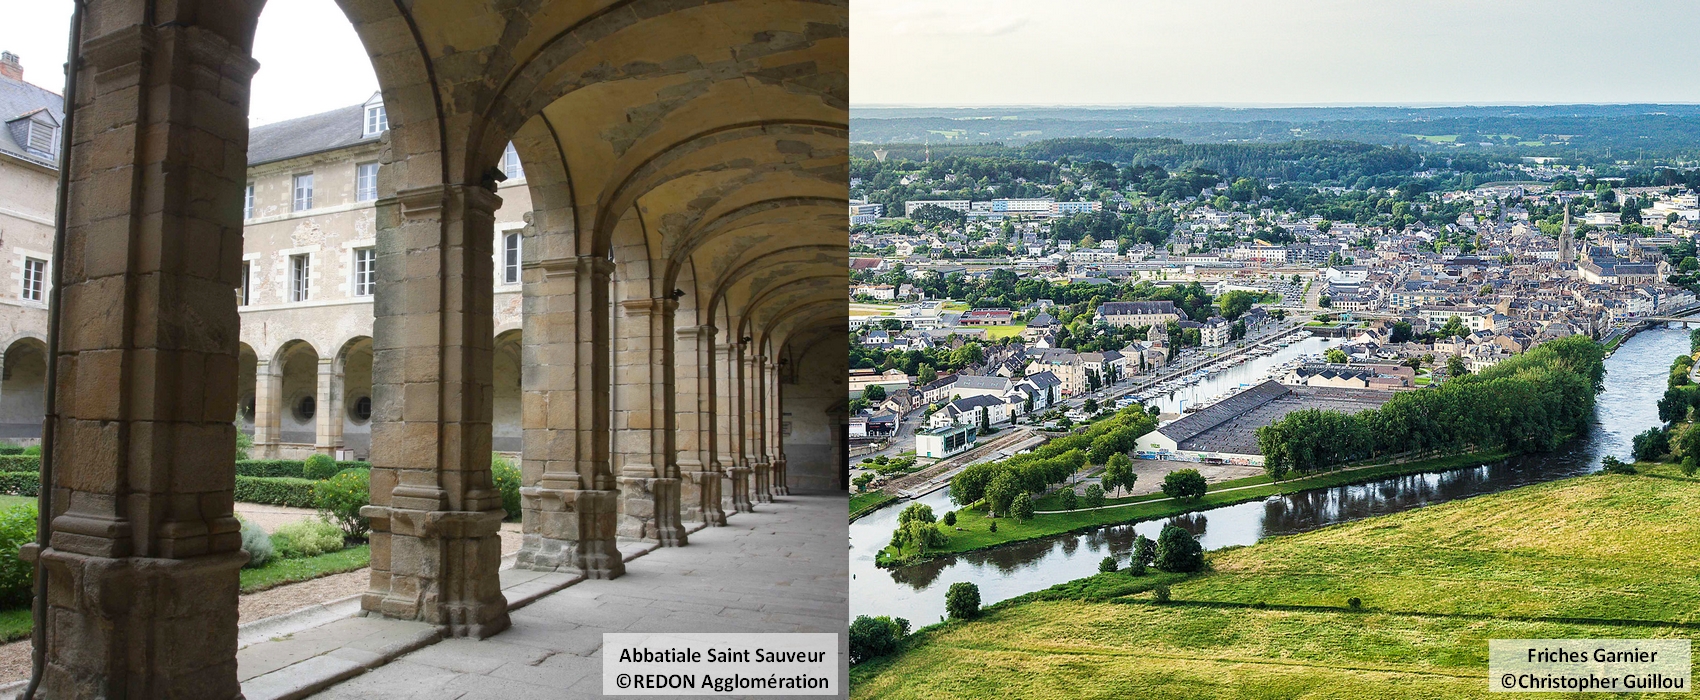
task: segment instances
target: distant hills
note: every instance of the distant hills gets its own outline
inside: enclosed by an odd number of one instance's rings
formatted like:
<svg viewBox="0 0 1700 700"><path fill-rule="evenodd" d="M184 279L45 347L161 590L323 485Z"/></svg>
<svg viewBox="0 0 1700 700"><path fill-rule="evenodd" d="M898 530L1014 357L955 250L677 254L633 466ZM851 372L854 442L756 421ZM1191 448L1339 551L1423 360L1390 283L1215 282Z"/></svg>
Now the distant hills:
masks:
<svg viewBox="0 0 1700 700"><path fill-rule="evenodd" d="M1452 107L1302 107L1278 108L1167 107L1089 108L1085 107L935 108L899 107L852 108L851 141L855 144L947 144L1000 143L1014 145L1068 137L1107 137L1172 138L1191 143L1275 143L1305 140L1339 140L1440 152L1470 152L1503 157L1553 157L1594 165L1700 165L1700 105L1645 104Z"/></svg>

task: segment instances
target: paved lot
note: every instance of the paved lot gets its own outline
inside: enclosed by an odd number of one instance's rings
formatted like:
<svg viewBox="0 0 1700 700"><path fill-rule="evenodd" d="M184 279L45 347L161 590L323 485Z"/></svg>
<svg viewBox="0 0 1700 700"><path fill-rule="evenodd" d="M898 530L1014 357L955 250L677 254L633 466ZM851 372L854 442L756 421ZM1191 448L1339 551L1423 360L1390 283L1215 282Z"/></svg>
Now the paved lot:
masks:
<svg viewBox="0 0 1700 700"><path fill-rule="evenodd" d="M756 505L759 512L733 515L728 526L692 532L688 547L659 549L627 563L627 574L619 579L583 581L512 612L513 628L483 641L452 639L418 650L313 697L339 699L416 699L449 700L601 697L601 634L609 632L832 632L840 634L841 662L847 670L843 638L847 616L848 576L846 505L844 496L791 495L776 503Z"/></svg>

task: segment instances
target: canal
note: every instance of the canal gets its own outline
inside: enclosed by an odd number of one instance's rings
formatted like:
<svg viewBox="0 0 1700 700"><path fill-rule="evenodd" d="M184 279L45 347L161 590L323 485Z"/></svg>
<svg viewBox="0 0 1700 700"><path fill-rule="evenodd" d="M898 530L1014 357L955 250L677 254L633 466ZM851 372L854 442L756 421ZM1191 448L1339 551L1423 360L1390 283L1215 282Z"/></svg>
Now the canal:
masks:
<svg viewBox="0 0 1700 700"><path fill-rule="evenodd" d="M1313 490L1187 514L1168 519L1101 528L1085 534L1057 536L944 558L894 570L875 568L873 555L888 543L902 502L850 524L851 615L888 615L907 618L917 627L938 621L944 613L944 593L953 582L968 581L978 584L983 605L1093 574L1104 555L1116 555L1125 563L1136 534L1154 539L1165 524L1177 524L1198 536L1205 549L1254 544L1264 537L1297 533L1365 517L1387 514L1595 471L1606 454L1629 459L1631 437L1659 423L1655 404L1664 391L1670 360L1689 349L1688 332L1678 329L1651 329L1634 336L1606 361L1605 390L1598 396L1594 431L1558 452L1524 456L1470 468L1389 478L1362 484ZM1328 344L1316 337L1224 373L1188 393L1210 397L1298 354L1314 354ZM940 513L953 508L945 488L918 499Z"/></svg>

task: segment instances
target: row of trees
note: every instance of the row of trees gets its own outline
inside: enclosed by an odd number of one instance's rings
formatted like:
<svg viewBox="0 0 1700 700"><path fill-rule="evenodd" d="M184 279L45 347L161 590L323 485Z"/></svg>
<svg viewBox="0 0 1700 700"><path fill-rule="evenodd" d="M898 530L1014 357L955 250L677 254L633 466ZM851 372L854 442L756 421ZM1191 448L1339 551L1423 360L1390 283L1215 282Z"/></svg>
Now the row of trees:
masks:
<svg viewBox="0 0 1700 700"><path fill-rule="evenodd" d="M1155 420L1141 407L1136 405L1125 408L1108 418L1096 422L1083 432L1051 440L1031 453L1013 456L1003 460L971 465L951 479L952 502L965 505L987 500L994 516L1008 514L1019 494L1041 494L1050 486L1065 481L1087 464L1104 465L1118 454L1122 455L1136 447L1138 438L1155 428ZM1131 469L1125 485L1132 486Z"/></svg>
<svg viewBox="0 0 1700 700"><path fill-rule="evenodd" d="M1354 414L1318 409L1298 410L1256 432L1267 472L1279 479L1290 472L1305 474L1337 469L1348 462L1398 453L1461 449L1470 446L1516 452L1548 451L1586 429L1604 376L1603 347L1586 337L1573 336L1546 343L1476 374L1455 377L1437 388L1399 393L1383 406Z"/></svg>

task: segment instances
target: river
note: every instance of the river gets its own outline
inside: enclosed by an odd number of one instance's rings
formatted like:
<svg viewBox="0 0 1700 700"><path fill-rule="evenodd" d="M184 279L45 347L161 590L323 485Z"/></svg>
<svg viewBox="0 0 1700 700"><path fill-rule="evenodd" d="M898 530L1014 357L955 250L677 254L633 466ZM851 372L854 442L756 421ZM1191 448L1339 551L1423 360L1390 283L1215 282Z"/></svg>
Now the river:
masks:
<svg viewBox="0 0 1700 700"><path fill-rule="evenodd" d="M851 615L889 615L907 618L918 627L935 622L944 615L944 593L953 582L968 581L978 584L983 605L1096 573L1099 561L1108 554L1118 555L1124 563L1137 533L1154 539L1165 524L1178 524L1198 536L1205 549L1254 544L1263 537L1297 533L1361 518L1392 513L1594 471L1607 453L1629 459L1631 437L1659 423L1655 404L1664 391L1670 360L1689 349L1688 332L1678 329L1649 329L1630 339L1606 361L1605 389L1598 396L1594 431L1557 452L1524 456L1471 468L1389 478L1358 485L1323 488L1130 525L1104 527L1085 534L1057 536L934 560L892 571L876 568L873 555L887 544L903 502L883 509L850 524ZM1312 354L1329 343L1314 337L1210 379L1189 394L1211 397L1299 354ZM953 508L945 488L918 499L940 513Z"/></svg>

